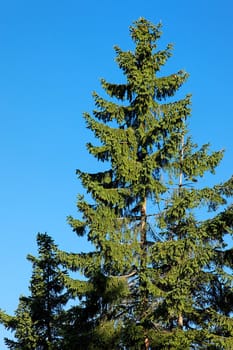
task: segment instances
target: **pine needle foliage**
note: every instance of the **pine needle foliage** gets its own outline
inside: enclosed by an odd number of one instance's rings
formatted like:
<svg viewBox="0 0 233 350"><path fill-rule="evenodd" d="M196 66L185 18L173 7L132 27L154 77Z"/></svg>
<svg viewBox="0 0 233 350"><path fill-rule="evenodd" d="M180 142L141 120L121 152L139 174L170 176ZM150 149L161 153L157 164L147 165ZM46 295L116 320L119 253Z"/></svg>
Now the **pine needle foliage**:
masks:
<svg viewBox="0 0 233 350"><path fill-rule="evenodd" d="M64 308L69 298L68 294L65 289L64 282L64 278L65 270L61 268L59 260L56 253L57 247L50 235L38 233L37 237L38 251L38 257L29 254L27 258L32 264L32 275L29 288L30 292L29 296L20 296L18 306L13 317L0 310L0 321L6 328L14 333L14 340L6 338L5 342L9 349L21 350L54 350L63 349L62 338L62 329L64 313Z"/></svg>
<svg viewBox="0 0 233 350"><path fill-rule="evenodd" d="M79 195L77 205L81 218L68 217L68 221L78 236L86 236L93 246L93 252L72 253L60 252L60 257L68 268L84 276L79 279L66 278L67 287L81 300L79 306L70 309L70 326L67 334L72 334L73 348L92 349L95 343L95 349L145 349L149 343L152 349L233 349L232 292L232 250L225 244L225 236L232 233L232 207L229 202L233 192L233 179L212 187L202 186L201 178L209 172L213 174L223 156L223 151L210 152L208 144L198 147L189 135L187 121L191 113L191 95L176 100L176 95L189 76L182 70L162 77L161 70L172 54L172 44L162 50L158 50L158 42L161 36L161 25L155 25L143 18L139 18L129 29L135 51L124 51L116 45L116 62L124 74L125 83L117 84L101 79L102 87L109 98L103 98L96 92L92 93L96 108L92 115L85 112L84 117L87 126L98 140L98 146L90 142L86 146L90 154L105 165L105 171L89 173L77 169L77 175L91 200Z"/></svg>

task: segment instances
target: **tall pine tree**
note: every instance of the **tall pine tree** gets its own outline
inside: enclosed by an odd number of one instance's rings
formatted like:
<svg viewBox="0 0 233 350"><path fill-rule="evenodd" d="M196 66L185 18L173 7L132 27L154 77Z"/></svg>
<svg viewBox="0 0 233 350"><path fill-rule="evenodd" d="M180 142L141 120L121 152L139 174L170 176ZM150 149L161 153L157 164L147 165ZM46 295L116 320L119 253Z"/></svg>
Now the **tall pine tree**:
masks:
<svg viewBox="0 0 233 350"><path fill-rule="evenodd" d="M171 55L172 45L161 51L156 45L161 35L161 26L153 24L141 17L130 28L131 37L135 45L134 51L124 51L115 46L116 60L126 79L126 83L114 84L102 79L102 87L110 99L103 98L97 93L93 94L96 107L92 115L84 113L87 126L99 141L99 145L87 144L88 152L98 160L106 164L105 171L90 173L77 170L78 177L92 199L88 201L84 196L79 196L77 206L81 215L80 219L69 218L69 222L78 236L86 236L93 246L93 251L86 253L59 253L66 266L84 276L78 280L66 278L67 287L82 300L77 307L70 310L70 322L74 349L148 349L209 349L230 349L233 345L233 324L227 300L232 300L232 276L224 267L233 268L229 261L231 250L226 251L224 237L232 230L232 206L227 207L227 198L233 195L232 180L210 188L201 186L200 178L207 172L213 172L223 157L223 151L210 153L208 144L198 148L188 135L187 120L190 115L190 94L178 100L174 97L189 75L182 70L167 76L162 76L160 70ZM202 220L203 214L207 208L206 219ZM226 302L219 299L222 292Z"/></svg>

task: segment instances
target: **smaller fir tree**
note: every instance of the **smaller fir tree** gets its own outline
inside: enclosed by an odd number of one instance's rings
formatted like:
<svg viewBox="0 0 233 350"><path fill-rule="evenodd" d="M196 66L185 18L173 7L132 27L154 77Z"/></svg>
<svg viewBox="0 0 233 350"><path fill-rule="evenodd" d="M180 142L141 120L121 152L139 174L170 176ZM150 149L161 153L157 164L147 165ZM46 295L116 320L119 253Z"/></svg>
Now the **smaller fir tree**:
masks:
<svg viewBox="0 0 233 350"><path fill-rule="evenodd" d="M14 316L7 315L5 312L1 311L0 316L0 322L9 330L13 331L16 340L11 340L5 337L5 342L9 349L20 350L32 350L37 349L44 350L63 349L62 342L62 328L64 312L64 308L69 298L68 294L64 287L64 276L67 272L60 268L60 262L56 253L57 247L52 239L49 235L40 233L37 235L38 257L29 254L27 258L32 264L32 274L29 289L31 293L28 297L23 296L19 298L19 304Z"/></svg>

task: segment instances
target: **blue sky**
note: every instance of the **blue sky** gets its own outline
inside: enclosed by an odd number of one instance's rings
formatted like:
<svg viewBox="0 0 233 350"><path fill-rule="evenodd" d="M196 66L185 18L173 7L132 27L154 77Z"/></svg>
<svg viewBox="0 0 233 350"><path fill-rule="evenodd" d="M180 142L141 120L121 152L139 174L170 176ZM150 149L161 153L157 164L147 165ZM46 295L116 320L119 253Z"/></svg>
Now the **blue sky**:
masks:
<svg viewBox="0 0 233 350"><path fill-rule="evenodd" d="M0 184L1 203L0 220L0 273L2 281L0 291L0 307L11 314L17 306L19 294L26 294L31 272L31 264L25 260L28 253L36 254L36 232L48 232L62 249L76 251L84 248L66 222L67 215L76 215L76 195L83 190L76 178L75 169L92 170L96 165L85 151L85 144L91 136L85 129L82 117L84 111L91 112L93 105L91 94L93 90L101 91L99 80L102 76L113 83L123 79L114 61L115 54L113 48L115 44L126 50L132 47L128 29L132 22L142 16L155 23L163 22L163 36L161 40L161 47L174 42L174 55L167 64L166 71L172 73L182 68L190 73L190 78L182 90L182 94L193 93L193 110L190 127L194 140L201 144L210 142L214 150L225 148L226 152L224 160L218 170L214 182L223 181L231 176L233 153L232 145L233 119L232 103L233 91L233 24L232 20L233 6L231 0L197 0L188 2L183 0L169 0L165 1L147 0L143 1L133 0L104 1L52 0L9 0L0 2L0 157L1 161ZM5 348L0 334L0 349Z"/></svg>

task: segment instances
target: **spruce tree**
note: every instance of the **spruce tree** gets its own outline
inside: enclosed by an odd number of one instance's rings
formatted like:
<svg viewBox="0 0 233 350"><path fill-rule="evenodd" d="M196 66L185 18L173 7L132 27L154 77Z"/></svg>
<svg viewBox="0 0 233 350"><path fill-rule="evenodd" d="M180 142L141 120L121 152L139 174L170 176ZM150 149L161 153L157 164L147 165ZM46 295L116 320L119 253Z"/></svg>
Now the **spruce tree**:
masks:
<svg viewBox="0 0 233 350"><path fill-rule="evenodd" d="M36 349L44 350L63 349L62 343L64 308L69 298L64 286L64 280L65 270L61 268L57 254L57 247L52 239L48 234L37 234L38 253L38 257L28 254L27 258L32 264L32 275L29 288L30 292L30 296L21 296L19 299L19 304L14 316L7 315L5 312L1 311L0 318L0 322L4 324L7 329L13 331L16 340L5 339L6 345L11 349L35 350Z"/></svg>
<svg viewBox="0 0 233 350"><path fill-rule="evenodd" d="M81 301L78 306L70 310L70 323L74 348L99 349L157 349L230 349L233 344L233 326L229 308L223 302L217 307L217 300L222 290L225 298L232 298L232 278L226 269L225 236L232 228L232 206L227 207L227 199L233 194L232 179L222 184L211 187L201 187L201 178L208 172L213 173L223 156L223 151L210 153L208 144L198 148L188 134L187 121L191 113L191 95L176 100L175 95L189 76L182 70L164 77L160 71L172 54L171 44L162 50L158 50L158 42L161 36L161 25L154 25L141 17L129 29L135 47L134 51L124 51L115 46L116 62L126 78L126 82L117 84L101 80L102 87L110 99L104 98L94 91L93 96L96 107L92 115L85 113L86 125L99 141L99 145L87 144L88 152L105 165L105 170L93 173L77 170L77 174L89 196L78 196L77 207L80 213L79 220L69 216L69 223L78 236L86 236L93 246L93 252L72 253L60 252L63 263L73 271L77 271L84 276L79 279L66 278L66 284ZM207 219L198 219L204 212Z"/></svg>
<svg viewBox="0 0 233 350"><path fill-rule="evenodd" d="M9 349L16 350L29 350L36 349L37 337L33 324L30 311L30 307L24 297L20 297L18 306L14 316L7 315L4 311L0 311L0 322L4 325L7 330L14 332L14 339L4 338L5 343Z"/></svg>

